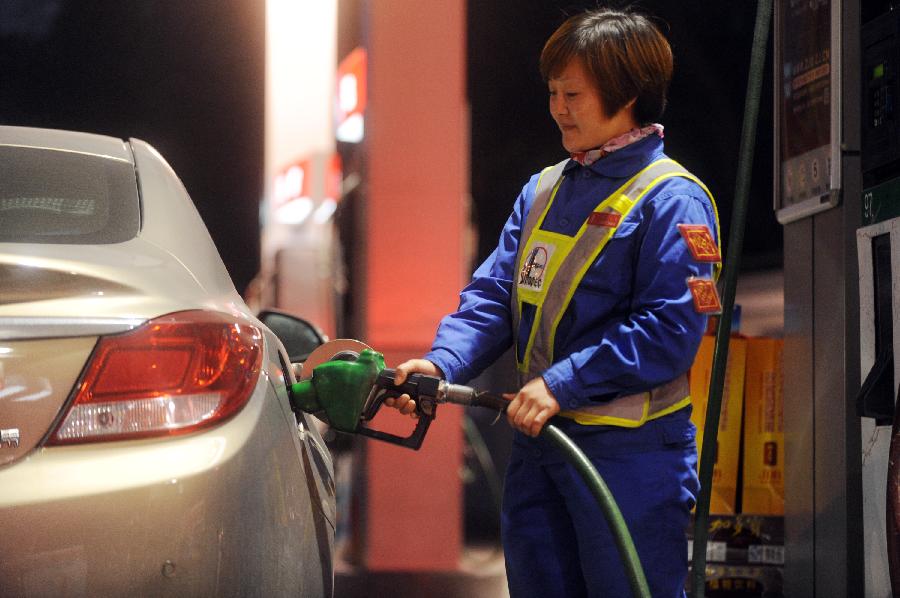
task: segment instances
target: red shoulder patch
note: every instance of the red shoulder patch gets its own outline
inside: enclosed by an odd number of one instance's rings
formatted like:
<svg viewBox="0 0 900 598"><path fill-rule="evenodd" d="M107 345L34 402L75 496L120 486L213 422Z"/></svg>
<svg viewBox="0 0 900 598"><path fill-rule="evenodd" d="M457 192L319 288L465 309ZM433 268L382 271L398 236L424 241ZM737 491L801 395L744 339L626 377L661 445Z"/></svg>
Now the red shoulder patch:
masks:
<svg viewBox="0 0 900 598"><path fill-rule="evenodd" d="M704 225L690 224L677 224L679 231L687 244L692 255L695 261L702 262L721 262L721 254L708 226Z"/></svg>
<svg viewBox="0 0 900 598"><path fill-rule="evenodd" d="M690 277L687 281L687 285L692 295L694 306L696 312L706 314L722 312L722 306L715 283L710 279Z"/></svg>

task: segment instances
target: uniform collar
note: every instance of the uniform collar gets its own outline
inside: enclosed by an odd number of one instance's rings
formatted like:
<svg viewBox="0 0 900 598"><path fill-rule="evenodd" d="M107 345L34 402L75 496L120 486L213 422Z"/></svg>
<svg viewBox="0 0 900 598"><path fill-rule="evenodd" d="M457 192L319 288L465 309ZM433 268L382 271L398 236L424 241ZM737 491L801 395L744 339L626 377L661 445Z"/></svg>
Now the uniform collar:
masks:
<svg viewBox="0 0 900 598"><path fill-rule="evenodd" d="M662 138L656 135L650 135L646 137L619 149L597 160L588 166L583 166L574 160L569 160L563 170L563 174L567 175L587 169L598 175L615 178L620 178L632 176L662 155L664 147Z"/></svg>

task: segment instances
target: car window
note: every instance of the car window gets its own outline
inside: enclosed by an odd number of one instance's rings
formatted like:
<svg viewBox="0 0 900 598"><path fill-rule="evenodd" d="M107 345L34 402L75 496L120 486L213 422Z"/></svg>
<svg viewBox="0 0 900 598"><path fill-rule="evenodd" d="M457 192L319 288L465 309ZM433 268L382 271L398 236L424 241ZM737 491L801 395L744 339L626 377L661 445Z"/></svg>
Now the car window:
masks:
<svg viewBox="0 0 900 598"><path fill-rule="evenodd" d="M0 242L29 243L105 244L123 242L136 236L140 227L140 208L133 164L122 160L74 152L14 146L0 146Z"/></svg>

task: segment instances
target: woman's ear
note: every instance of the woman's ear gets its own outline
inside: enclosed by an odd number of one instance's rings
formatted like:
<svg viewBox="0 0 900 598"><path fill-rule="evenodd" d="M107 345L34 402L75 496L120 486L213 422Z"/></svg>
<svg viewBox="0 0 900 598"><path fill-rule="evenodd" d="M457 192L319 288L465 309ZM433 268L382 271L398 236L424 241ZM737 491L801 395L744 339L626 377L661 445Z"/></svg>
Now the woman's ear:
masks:
<svg viewBox="0 0 900 598"><path fill-rule="evenodd" d="M636 124L636 106L637 96L627 101L621 108L615 117L626 119L628 121L634 121Z"/></svg>

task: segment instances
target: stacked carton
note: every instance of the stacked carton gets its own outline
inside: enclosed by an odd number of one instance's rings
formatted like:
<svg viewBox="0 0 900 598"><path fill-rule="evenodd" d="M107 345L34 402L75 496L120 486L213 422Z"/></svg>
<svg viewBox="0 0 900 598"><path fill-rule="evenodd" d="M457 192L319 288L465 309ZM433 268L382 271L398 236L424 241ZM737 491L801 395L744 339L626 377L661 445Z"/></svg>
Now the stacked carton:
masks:
<svg viewBox="0 0 900 598"><path fill-rule="evenodd" d="M736 336L730 338L729 353L717 441L717 458L714 466L707 551L707 590L718 595L762 595L780 597L784 558L783 519L784 507L783 358L783 340ZM690 374L691 395L694 408L692 419L698 428L698 454L702 442L715 340L713 336L705 336L702 342Z"/></svg>
<svg viewBox="0 0 900 598"><path fill-rule="evenodd" d="M734 336L730 340L717 442L717 454L714 468L710 512L717 514L732 514L739 513L782 516L784 509L784 478L783 459L784 451L782 382L783 340L767 338L749 338ZM698 453L702 444L715 340L713 336L704 336L690 374L691 394L694 408L692 419L698 429L697 439Z"/></svg>
<svg viewBox="0 0 900 598"><path fill-rule="evenodd" d="M779 339L761 339L750 339L747 351L743 463L742 512L766 515L784 515L784 465L783 394L782 388L783 374L783 342Z"/></svg>
<svg viewBox="0 0 900 598"><path fill-rule="evenodd" d="M741 434L741 417L743 405L746 349L746 339L734 337L730 341L720 416L710 509L710 513L735 514ZM697 428L697 438L698 456L702 446L715 341L714 337L708 335L703 338L690 374L690 388L693 406L692 420Z"/></svg>

